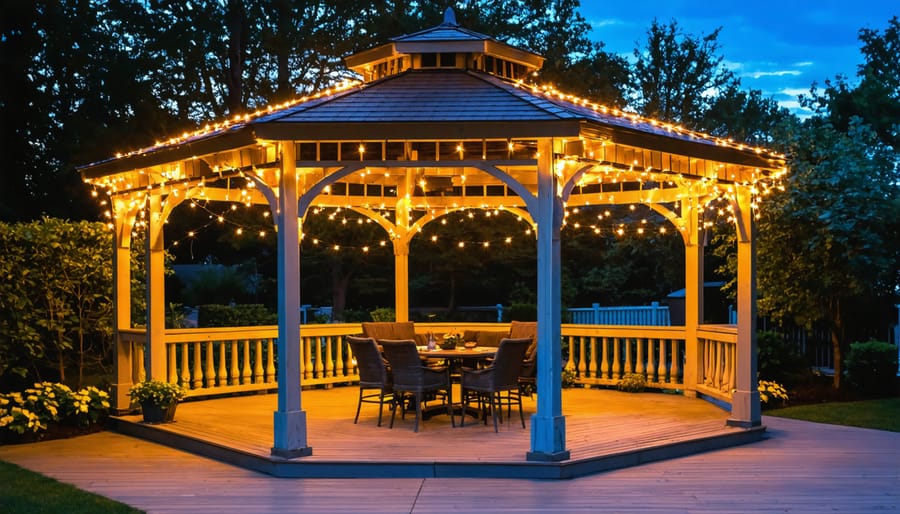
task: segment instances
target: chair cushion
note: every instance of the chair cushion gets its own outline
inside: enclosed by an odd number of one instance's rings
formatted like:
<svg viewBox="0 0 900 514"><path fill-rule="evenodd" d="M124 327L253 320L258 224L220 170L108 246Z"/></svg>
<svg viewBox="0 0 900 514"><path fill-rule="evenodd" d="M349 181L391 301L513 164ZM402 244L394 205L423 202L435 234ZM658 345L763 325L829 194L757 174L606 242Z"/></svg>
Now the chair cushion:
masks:
<svg viewBox="0 0 900 514"><path fill-rule="evenodd" d="M413 340L420 345L425 344L425 335L415 334L415 327L413 322L362 322L363 333L368 337L378 340L386 339L393 340Z"/></svg>
<svg viewBox="0 0 900 514"><path fill-rule="evenodd" d="M464 342L473 341L478 342L478 346L487 347L497 347L502 339L509 334L505 331L473 330L466 330L463 335Z"/></svg>

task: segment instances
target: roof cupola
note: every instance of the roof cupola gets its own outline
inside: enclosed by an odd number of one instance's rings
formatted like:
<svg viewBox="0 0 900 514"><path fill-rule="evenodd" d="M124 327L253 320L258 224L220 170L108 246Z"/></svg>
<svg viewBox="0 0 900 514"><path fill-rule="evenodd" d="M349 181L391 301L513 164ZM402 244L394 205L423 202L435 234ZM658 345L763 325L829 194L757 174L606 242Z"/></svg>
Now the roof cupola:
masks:
<svg viewBox="0 0 900 514"><path fill-rule="evenodd" d="M543 57L496 40L489 36L461 27L452 8L445 10L443 23L434 27L410 34L392 38L391 42L347 57L345 61L348 67L362 76L365 83L400 73L410 69L459 69L480 71L511 80L519 80L540 69L544 61Z"/></svg>

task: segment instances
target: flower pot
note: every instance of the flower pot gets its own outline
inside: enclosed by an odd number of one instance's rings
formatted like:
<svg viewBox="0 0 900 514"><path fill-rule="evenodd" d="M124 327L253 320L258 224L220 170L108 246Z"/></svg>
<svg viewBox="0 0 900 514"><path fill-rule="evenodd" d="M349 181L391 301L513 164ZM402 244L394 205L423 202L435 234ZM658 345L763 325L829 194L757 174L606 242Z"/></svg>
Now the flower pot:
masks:
<svg viewBox="0 0 900 514"><path fill-rule="evenodd" d="M149 423L165 423L173 421L175 412L177 406L177 402L167 406L163 406L152 402L141 402L141 408L144 422Z"/></svg>

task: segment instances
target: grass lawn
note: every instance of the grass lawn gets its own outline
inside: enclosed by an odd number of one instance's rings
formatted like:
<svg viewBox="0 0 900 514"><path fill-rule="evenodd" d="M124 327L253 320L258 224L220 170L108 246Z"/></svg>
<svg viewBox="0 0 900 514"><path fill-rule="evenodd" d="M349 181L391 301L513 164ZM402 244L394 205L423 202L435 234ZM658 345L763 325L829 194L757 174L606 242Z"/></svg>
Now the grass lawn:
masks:
<svg viewBox="0 0 900 514"><path fill-rule="evenodd" d="M777 409L763 410L764 415L831 424L850 426L900 432L900 397L857 401L835 402L801 405Z"/></svg>
<svg viewBox="0 0 900 514"><path fill-rule="evenodd" d="M105 513L125 513L132 514L144 512L98 495L80 490L75 487L27 470L13 464L0 461L0 511L4 514L39 514L43 513L92 514L100 512Z"/></svg>

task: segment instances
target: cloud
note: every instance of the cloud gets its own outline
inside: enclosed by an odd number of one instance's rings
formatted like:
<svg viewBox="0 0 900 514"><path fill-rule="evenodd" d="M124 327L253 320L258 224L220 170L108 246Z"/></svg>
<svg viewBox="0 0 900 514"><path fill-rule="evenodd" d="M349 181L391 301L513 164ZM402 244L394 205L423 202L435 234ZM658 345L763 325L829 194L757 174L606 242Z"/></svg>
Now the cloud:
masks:
<svg viewBox="0 0 900 514"><path fill-rule="evenodd" d="M804 89L796 88L784 88L780 90L777 93L793 97L796 97L801 95L805 95L809 93L809 88Z"/></svg>
<svg viewBox="0 0 900 514"><path fill-rule="evenodd" d="M773 77L796 76L800 76L802 72L795 70L778 70L776 71L760 71L746 72L741 76L757 79L765 77Z"/></svg>
<svg viewBox="0 0 900 514"><path fill-rule="evenodd" d="M800 61L802 62L797 62L792 64L792 66L797 67L809 67L814 65L815 64L811 61Z"/></svg>
<svg viewBox="0 0 900 514"><path fill-rule="evenodd" d="M588 21L592 28L596 29L614 26L626 25L627 23L620 19L616 18L603 18L599 19L589 19Z"/></svg>

